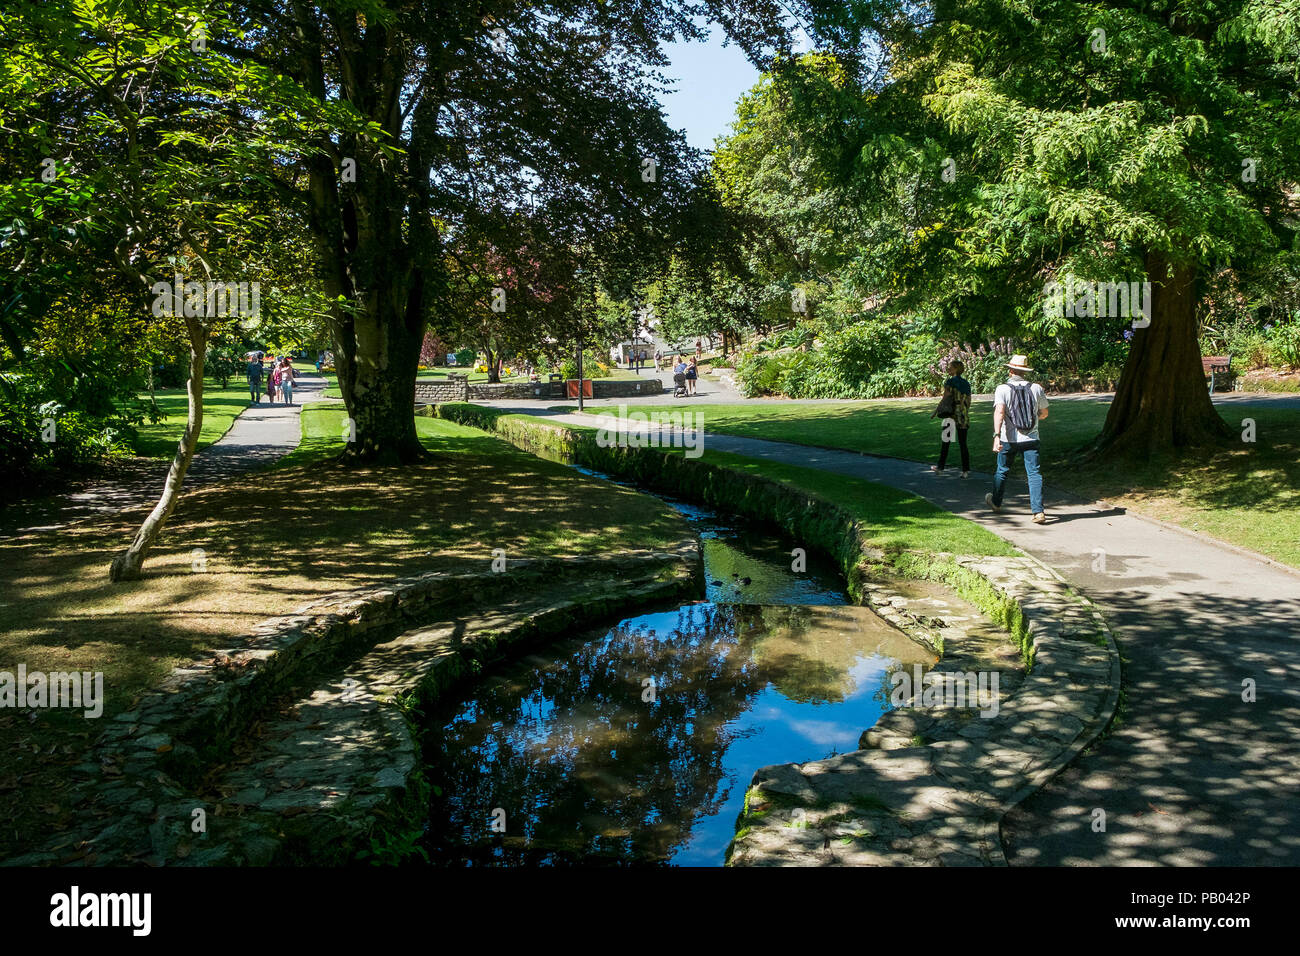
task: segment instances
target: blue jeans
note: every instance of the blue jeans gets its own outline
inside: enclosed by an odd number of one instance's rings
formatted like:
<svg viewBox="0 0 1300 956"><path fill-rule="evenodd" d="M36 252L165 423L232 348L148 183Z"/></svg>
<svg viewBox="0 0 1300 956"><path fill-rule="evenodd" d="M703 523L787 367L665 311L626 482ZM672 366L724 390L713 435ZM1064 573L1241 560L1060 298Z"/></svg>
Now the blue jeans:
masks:
<svg viewBox="0 0 1300 956"><path fill-rule="evenodd" d="M1028 481L1031 513L1036 514L1043 512L1042 497L1042 478L1039 465L1039 443L1035 441L1017 443L1003 442L998 456L992 495L994 504L1000 507L1004 496L1006 483L1017 454L1022 455Z"/></svg>

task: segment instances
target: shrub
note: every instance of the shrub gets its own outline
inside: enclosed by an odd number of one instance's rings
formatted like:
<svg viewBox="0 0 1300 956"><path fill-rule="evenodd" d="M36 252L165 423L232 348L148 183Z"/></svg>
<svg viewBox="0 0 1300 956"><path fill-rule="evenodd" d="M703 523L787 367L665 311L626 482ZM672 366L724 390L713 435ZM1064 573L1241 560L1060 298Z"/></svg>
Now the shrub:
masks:
<svg viewBox="0 0 1300 956"><path fill-rule="evenodd" d="M946 368L952 360L961 361L965 367L963 375L971 384L973 391L977 394L990 393L1007 378L1006 363L1016 350L1014 341L1004 337L976 347L967 344L950 346L933 370L938 374L946 376Z"/></svg>
<svg viewBox="0 0 1300 956"><path fill-rule="evenodd" d="M583 377L590 379L609 377L611 373L610 367L598 358L592 350L584 350L583 355ZM578 378L577 356L565 358L560 364L558 371L566 380Z"/></svg>
<svg viewBox="0 0 1300 956"><path fill-rule="evenodd" d="M0 485L6 493L22 488L25 480L35 473L52 469L80 469L115 454L128 453L133 429L125 418L115 415L105 418L80 410L72 410L54 400L33 405L21 389L0 394ZM45 441L46 434L52 434L53 441ZM46 430L51 422L53 426L52 433Z"/></svg>
<svg viewBox="0 0 1300 956"><path fill-rule="evenodd" d="M1280 322L1271 326L1266 333L1266 345L1270 364L1281 367L1300 368L1300 318L1290 321Z"/></svg>
<svg viewBox="0 0 1300 956"><path fill-rule="evenodd" d="M25 472L33 461L44 451L40 437L40 421L31 407L0 397L0 473L9 479Z"/></svg>
<svg viewBox="0 0 1300 956"><path fill-rule="evenodd" d="M887 368L876 373L871 379L868 387L871 397L916 396L936 393L947 376L935 372L940 350L932 336L914 335L905 340L894 362Z"/></svg>
<svg viewBox="0 0 1300 956"><path fill-rule="evenodd" d="M1232 354L1235 366L1246 368L1260 368L1270 365L1273 355L1268 334L1250 316L1243 316L1229 323L1216 327L1207 324L1202 327L1199 344L1203 355Z"/></svg>
<svg viewBox="0 0 1300 956"><path fill-rule="evenodd" d="M851 391L864 391L871 377L891 364L898 353L898 331L890 325L870 321L856 324L827 335L823 347L828 383L831 387L840 386Z"/></svg>
<svg viewBox="0 0 1300 956"><path fill-rule="evenodd" d="M776 356L769 354L746 353L737 364L738 382L744 396L752 398L775 393L780 376L780 366L773 360Z"/></svg>
<svg viewBox="0 0 1300 956"><path fill-rule="evenodd" d="M818 371L820 357L814 352L791 351L776 356L776 363L780 370L777 386L777 392L792 397L810 397L811 381Z"/></svg>

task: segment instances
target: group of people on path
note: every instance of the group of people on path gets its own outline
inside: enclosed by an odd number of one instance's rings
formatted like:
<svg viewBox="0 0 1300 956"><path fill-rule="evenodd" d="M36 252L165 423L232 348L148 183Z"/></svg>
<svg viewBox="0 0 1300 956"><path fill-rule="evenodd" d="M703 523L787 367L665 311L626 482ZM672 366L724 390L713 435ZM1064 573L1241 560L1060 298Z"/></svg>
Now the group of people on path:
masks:
<svg viewBox="0 0 1300 956"><path fill-rule="evenodd" d="M695 355L693 360L693 364L698 365L702 359L703 339L697 339L695 346ZM657 372L663 370L664 353L660 350L656 350L654 357L655 361L655 367ZM679 365L683 359L683 355L677 355Z"/></svg>
<svg viewBox="0 0 1300 956"><path fill-rule="evenodd" d="M1034 371L1023 354L1016 354L1008 362L1008 380L997 387L994 396L993 427L993 449L998 455L992 491L985 496L985 502L994 512L1001 509L1011 468L1017 457L1022 458L1028 482L1032 520L1040 525L1046 521L1042 498L1042 480L1039 458L1039 421L1047 417L1049 403L1043 386L1029 381L1025 376ZM948 375L940 402L932 416L942 419L941 447L937 465L931 466L931 472L940 473L946 468L951 442L956 439L960 450L962 478L967 478L970 470L970 457L967 439L970 423L972 387L963 376L964 364L953 360L947 367Z"/></svg>
<svg viewBox="0 0 1300 956"><path fill-rule="evenodd" d="M679 355L673 369L675 383L684 384L687 396L693 396L697 394L698 368L698 358L692 355L687 362L685 356ZM676 377L680 375L684 377L680 383Z"/></svg>
<svg viewBox="0 0 1300 956"><path fill-rule="evenodd" d="M247 379L251 397L250 404L260 404L262 395L266 393L271 405L275 404L277 396L287 405L293 406L293 384L297 375L288 356L278 356L267 375L263 353L259 352L246 353L247 369ZM265 377L265 392L263 392L263 381Z"/></svg>

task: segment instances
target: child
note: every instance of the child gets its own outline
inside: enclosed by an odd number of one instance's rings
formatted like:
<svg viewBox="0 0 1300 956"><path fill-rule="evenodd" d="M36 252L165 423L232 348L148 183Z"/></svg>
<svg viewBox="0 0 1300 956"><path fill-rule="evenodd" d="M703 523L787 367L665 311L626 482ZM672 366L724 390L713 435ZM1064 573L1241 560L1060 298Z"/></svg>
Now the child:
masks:
<svg viewBox="0 0 1300 956"><path fill-rule="evenodd" d="M954 359L948 366L949 377L945 382L941 406L950 401L953 409L952 415L944 418L940 453L937 465L931 466L931 472L940 473L945 469L952 437L956 438L959 444L961 459L961 478L967 478L970 470L970 458L967 440L972 389L970 383L962 376L965 364Z"/></svg>

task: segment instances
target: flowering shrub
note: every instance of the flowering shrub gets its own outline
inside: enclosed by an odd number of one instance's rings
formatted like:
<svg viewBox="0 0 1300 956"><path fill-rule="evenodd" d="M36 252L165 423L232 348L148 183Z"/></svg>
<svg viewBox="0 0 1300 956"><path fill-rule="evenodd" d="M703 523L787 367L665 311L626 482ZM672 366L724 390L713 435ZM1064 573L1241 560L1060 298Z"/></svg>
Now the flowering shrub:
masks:
<svg viewBox="0 0 1300 956"><path fill-rule="evenodd" d="M990 393L1007 378L1006 363L1016 351L1016 343L1010 338L1002 337L973 348L969 343L960 345L952 344L940 357L938 363L931 368L935 374L946 378L948 364L954 360L962 362L965 367L963 375L971 384L973 391L978 394Z"/></svg>

